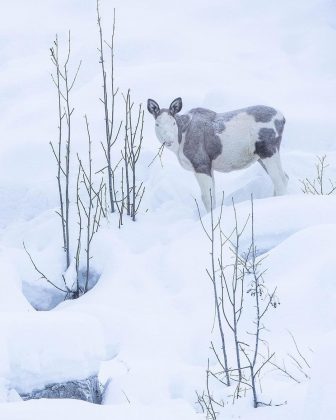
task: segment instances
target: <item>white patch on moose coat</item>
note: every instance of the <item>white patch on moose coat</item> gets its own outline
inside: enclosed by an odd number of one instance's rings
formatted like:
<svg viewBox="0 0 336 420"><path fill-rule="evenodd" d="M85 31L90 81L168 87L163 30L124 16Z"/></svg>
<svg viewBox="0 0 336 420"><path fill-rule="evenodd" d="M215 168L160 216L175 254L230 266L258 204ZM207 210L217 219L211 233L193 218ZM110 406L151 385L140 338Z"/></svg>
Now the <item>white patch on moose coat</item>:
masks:
<svg viewBox="0 0 336 420"><path fill-rule="evenodd" d="M246 113L241 113L236 116L226 123L226 127L224 131L218 134L222 144L222 152L212 163L212 169L223 172L229 172L233 170L245 168L246 167L258 160L258 158L255 154L255 140L256 142L255 129L256 123L253 116L249 115Z"/></svg>
<svg viewBox="0 0 336 420"><path fill-rule="evenodd" d="M179 147L178 142L178 129L177 124L175 118L166 111L163 111L157 116L155 124L155 128L156 134L160 142L166 145L164 146L176 153Z"/></svg>
<svg viewBox="0 0 336 420"><path fill-rule="evenodd" d="M218 134L222 144L222 152L212 163L212 169L222 172L229 172L233 170L242 169L248 167L259 159L259 157L255 152L258 139L258 135L260 128L274 128L274 119L266 123L264 122L256 122L253 116L246 113L246 111L238 114L229 121L225 123L226 126L224 131Z"/></svg>

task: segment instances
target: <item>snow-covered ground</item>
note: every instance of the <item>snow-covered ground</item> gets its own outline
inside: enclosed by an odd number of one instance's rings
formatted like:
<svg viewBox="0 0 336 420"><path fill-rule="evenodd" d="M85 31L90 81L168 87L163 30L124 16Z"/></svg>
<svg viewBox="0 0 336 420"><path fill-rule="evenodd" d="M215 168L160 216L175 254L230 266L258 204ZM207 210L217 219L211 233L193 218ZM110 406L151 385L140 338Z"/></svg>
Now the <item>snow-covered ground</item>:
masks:
<svg viewBox="0 0 336 420"><path fill-rule="evenodd" d="M73 150L85 154L86 141L83 114L88 113L93 139L93 149L97 170L104 165L100 142L104 130L102 108L99 101L101 78L97 54L97 36L95 1L38 0L33 2L15 0L2 5L0 20L1 77L0 114L1 127L0 168L0 420L63 419L202 419L195 392L204 389L210 340L216 340L216 331L212 332L214 309L211 285L205 271L209 264L209 244L201 228L194 199L200 200L200 193L193 175L183 170L174 156L164 151L162 168L158 160L148 167L158 148L151 115L146 115L144 145L139 171L147 189L137 223L129 221L119 231L115 216L103 225L94 240L92 266L100 278L96 286L78 300L63 302L63 295L37 276L23 248L23 240L41 270L60 286L64 259L59 219L55 212L57 205L56 169L48 142L57 138L56 94L50 78L49 48L57 31L65 42L68 28L72 31L73 62L84 59L74 94ZM253 410L250 395L224 408L220 418L310 420L333 420L336 416L333 390L336 385L334 362L336 311L336 287L334 279L336 222L336 196L303 195L299 179L315 176L316 154L327 154L329 178L336 179L335 119L336 101L336 64L334 51L336 43L336 5L330 0L306 0L274 2L265 0L160 2L152 0L106 0L101 2L103 23L110 32L114 6L117 12L116 56L116 78L122 91L131 86L135 102L144 102L150 96L166 107L174 97L182 96L185 108L204 106L223 111L259 103L272 105L282 110L286 118L282 155L284 167L290 178L288 196L272 198L272 185L258 164L245 170L216 177L217 199L225 192L223 226L229 233L234 221L231 200L235 201L238 218L244 221L250 211L250 195L254 196L255 235L258 249L268 255L263 264L265 279L270 290L276 287L280 305L267 315L267 338L280 364L284 360L299 384L277 370L262 377L262 397L275 405ZM16 392L26 392L49 383L84 378L97 372L106 389L102 406L71 400L41 400L22 402ZM296 351L290 332L310 366L305 369L309 381L288 357ZM242 236L242 246L249 246L248 232ZM210 217L202 210L203 222L207 224Z"/></svg>

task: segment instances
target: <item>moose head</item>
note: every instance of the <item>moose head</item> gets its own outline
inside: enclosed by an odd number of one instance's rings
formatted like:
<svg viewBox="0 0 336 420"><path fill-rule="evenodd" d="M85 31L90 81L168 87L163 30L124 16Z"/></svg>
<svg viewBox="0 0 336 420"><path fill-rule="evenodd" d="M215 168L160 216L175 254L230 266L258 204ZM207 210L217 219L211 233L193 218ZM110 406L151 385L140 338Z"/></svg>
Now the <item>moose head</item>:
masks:
<svg viewBox="0 0 336 420"><path fill-rule="evenodd" d="M178 148L178 127L175 115L181 111L182 107L182 100L180 97L173 100L168 109L164 108L161 109L156 101L152 99L148 99L147 104L147 108L150 113L154 116L155 120L155 129L157 137L161 143L165 145L169 149L174 150Z"/></svg>

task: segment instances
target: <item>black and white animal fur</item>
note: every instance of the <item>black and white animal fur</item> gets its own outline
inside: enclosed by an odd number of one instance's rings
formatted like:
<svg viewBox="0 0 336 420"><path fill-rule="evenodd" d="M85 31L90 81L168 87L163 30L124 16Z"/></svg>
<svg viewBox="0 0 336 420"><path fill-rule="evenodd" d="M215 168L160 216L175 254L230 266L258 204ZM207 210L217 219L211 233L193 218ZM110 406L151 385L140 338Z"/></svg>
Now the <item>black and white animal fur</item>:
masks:
<svg viewBox="0 0 336 420"><path fill-rule="evenodd" d="M182 101L180 97L173 101L168 109L160 109L159 105L153 99L148 99L147 107L149 112L154 116L156 134L160 142L175 153L183 168L193 171L200 186L203 202L207 211L211 209L211 191L214 191L214 171L227 172L245 168L257 161L261 164L273 182L275 195L283 195L286 191L288 179L282 168L279 151L285 122L283 115L275 109L267 106L253 106L220 114L204 108L196 108L183 115L178 114L182 108Z"/></svg>

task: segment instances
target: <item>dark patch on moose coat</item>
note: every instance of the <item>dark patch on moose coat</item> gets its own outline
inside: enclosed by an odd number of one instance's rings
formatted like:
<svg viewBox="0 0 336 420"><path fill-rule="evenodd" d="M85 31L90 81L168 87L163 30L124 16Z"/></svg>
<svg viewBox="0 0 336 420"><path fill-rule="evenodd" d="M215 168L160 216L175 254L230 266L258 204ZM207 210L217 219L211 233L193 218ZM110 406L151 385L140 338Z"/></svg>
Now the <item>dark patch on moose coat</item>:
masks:
<svg viewBox="0 0 336 420"><path fill-rule="evenodd" d="M253 116L256 122L261 122L266 123L271 121L273 117L277 114L277 112L274 108L266 106L258 105L254 106L248 107L242 110L243 111L245 110L246 113Z"/></svg>
<svg viewBox="0 0 336 420"><path fill-rule="evenodd" d="M272 157L279 149L281 140L281 136L276 136L276 131L272 128L266 128L264 127L259 130L258 136L259 140L255 144L255 152L259 157L263 159Z"/></svg>
<svg viewBox="0 0 336 420"><path fill-rule="evenodd" d="M186 128L185 141L183 148L183 153L190 161L196 173L203 173L211 176L211 162L215 159L222 153L222 144L218 134L218 124L216 124L216 118L217 114L215 112L202 108L197 108L190 111L191 116L191 120ZM225 124L220 126L222 132L225 128Z"/></svg>

